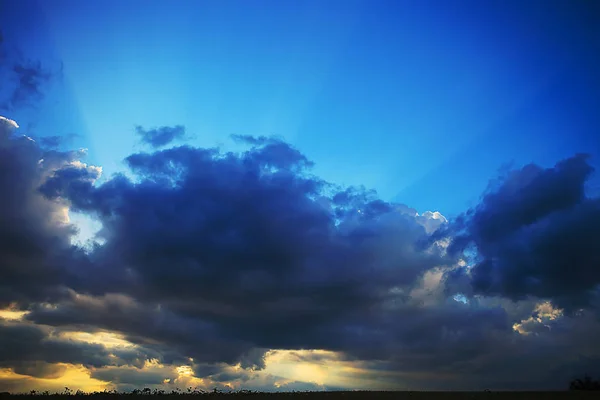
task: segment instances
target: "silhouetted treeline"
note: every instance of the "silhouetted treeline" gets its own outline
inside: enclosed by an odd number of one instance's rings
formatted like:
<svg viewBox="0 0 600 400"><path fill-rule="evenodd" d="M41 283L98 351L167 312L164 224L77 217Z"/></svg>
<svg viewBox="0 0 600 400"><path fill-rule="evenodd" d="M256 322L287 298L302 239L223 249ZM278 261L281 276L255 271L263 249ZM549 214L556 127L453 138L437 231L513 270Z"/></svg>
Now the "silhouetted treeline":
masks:
<svg viewBox="0 0 600 400"><path fill-rule="evenodd" d="M592 379L589 375L585 375L582 379L578 378L571 381L569 388L571 390L591 390L596 391L600 390L600 380L596 380Z"/></svg>
<svg viewBox="0 0 600 400"><path fill-rule="evenodd" d="M243 389L226 391L216 388L210 391L190 387L185 391L178 388L170 391L146 388L120 392L116 390L108 390L89 392L85 392L81 390L74 391L65 386L65 390L61 392L50 393L49 391L40 391L32 390L27 393L17 394L23 396L172 396L209 395L220 394L239 395L264 394L265 392L256 391ZM17 395L7 392L0 392L0 395Z"/></svg>

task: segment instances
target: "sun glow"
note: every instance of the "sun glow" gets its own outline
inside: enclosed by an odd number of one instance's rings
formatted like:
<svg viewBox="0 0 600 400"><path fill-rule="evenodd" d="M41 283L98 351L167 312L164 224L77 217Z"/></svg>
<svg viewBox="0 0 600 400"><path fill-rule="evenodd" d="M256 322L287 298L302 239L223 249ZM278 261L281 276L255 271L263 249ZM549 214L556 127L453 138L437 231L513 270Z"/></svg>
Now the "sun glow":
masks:
<svg viewBox="0 0 600 400"><path fill-rule="evenodd" d="M370 389L389 389L385 382L377 382L371 379L360 377L366 372L364 362L344 360L343 354L336 352L324 350L282 350L278 349L269 351L265 358L266 367L261 373L279 378L273 383L276 388L285 390L288 385L294 382L301 382L312 383L325 388L329 386L338 387Z"/></svg>
<svg viewBox="0 0 600 400"><path fill-rule="evenodd" d="M20 311L15 309L11 307L10 307L6 309L0 309L0 319L2 319L10 321L19 321L23 320L25 316L30 312L26 311Z"/></svg>
<svg viewBox="0 0 600 400"><path fill-rule="evenodd" d="M522 335L528 335L532 333L536 334L538 333L532 331L536 325L542 325L548 329L552 329L549 323L563 316L563 310L553 307L549 301L545 301L537 304L534 310L534 314L528 318L523 320L519 323L513 324L513 330Z"/></svg>
<svg viewBox="0 0 600 400"><path fill-rule="evenodd" d="M193 376L194 374L193 370L190 366L184 365L185 366L180 366L176 368L176 370L179 376Z"/></svg>
<svg viewBox="0 0 600 400"><path fill-rule="evenodd" d="M319 365L311 364L304 364L304 363L295 367L295 374L298 380L308 382L315 383L319 385L323 385L327 379L328 375L327 367Z"/></svg>
<svg viewBox="0 0 600 400"><path fill-rule="evenodd" d="M135 347L136 345L126 340L123 335L112 332L102 332L104 331L90 333L88 332L72 331L70 332L61 332L59 336L66 339L93 344L100 344L107 348L114 348Z"/></svg>
<svg viewBox="0 0 600 400"><path fill-rule="evenodd" d="M59 378L36 378L15 373L12 369L8 368L0 369L0 381L4 381L3 384L8 384L7 389L13 393L26 392L33 390L40 392L47 390L52 393L64 391L65 387L68 387L74 391L78 390L82 390L86 392L101 391L107 388L109 383L91 377L89 370L82 366L78 366L70 364L58 364L59 366L64 367L64 371Z"/></svg>

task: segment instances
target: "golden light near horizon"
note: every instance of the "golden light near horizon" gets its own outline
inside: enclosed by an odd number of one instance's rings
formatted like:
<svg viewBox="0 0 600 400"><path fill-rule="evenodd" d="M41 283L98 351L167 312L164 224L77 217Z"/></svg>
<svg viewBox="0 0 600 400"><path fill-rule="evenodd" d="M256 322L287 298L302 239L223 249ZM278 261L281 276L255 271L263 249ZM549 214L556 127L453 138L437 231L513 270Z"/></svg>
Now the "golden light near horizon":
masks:
<svg viewBox="0 0 600 400"><path fill-rule="evenodd" d="M117 377L120 371L127 375L137 371L142 374L146 372L164 374L157 384L149 386L168 390L175 387L184 388L190 387L208 390L217 385L234 390L242 389L247 386L269 384L276 390L287 390L295 384L300 383L313 384L324 389L328 386L364 389L388 389L384 382L379 382L368 374L368 365L358 361L346 361L341 353L323 350L279 350L268 350L265 360L266 367L261 370L248 371L247 379L237 379L221 382L214 381L209 377L195 377L192 365L164 365L157 359L147 359L141 368L130 366L105 366L97 370L111 370ZM0 369L0 380L11 383L10 392L27 392L31 390L55 392L62 392L66 386L74 391L81 390L88 392L101 391L107 389L119 388L119 383L102 381L91 377L94 369L88 369L81 365L63 364L53 364L58 367L56 376L39 378L18 374L10 369ZM109 349L135 346L118 333L101 331L92 333L75 331L56 333L58 338L88 343L100 344ZM223 365L223 371L242 371L241 365Z"/></svg>
<svg viewBox="0 0 600 400"><path fill-rule="evenodd" d="M314 383L321 386L327 381L328 375L327 367L319 365L302 363L302 364L296 366L294 369L296 379L302 381L307 382Z"/></svg>
<svg viewBox="0 0 600 400"><path fill-rule="evenodd" d="M176 370L179 376L192 376L194 375L194 371L193 370L190 366L184 365L185 366L180 366L176 368Z"/></svg>
<svg viewBox="0 0 600 400"><path fill-rule="evenodd" d="M11 392L18 393L25 393L34 390L39 392L48 391L52 393L61 392L67 387L75 390L81 390L87 392L101 391L110 386L110 382L106 382L91 377L90 371L81 365L64 364L54 364L63 368L61 376L56 378L39 378L18 374L9 368L0 369L0 381L10 382L9 388Z"/></svg>
<svg viewBox="0 0 600 400"><path fill-rule="evenodd" d="M296 381L315 384L324 387L328 386L367 389L388 389L390 385L385 382L379 382L361 375L368 369L364 362L344 360L343 354L337 352L317 349L309 350L296 350L274 349L266 353L265 360L266 368L260 372L264 374L269 374L280 378L274 383L275 387L284 388L288 384Z"/></svg>

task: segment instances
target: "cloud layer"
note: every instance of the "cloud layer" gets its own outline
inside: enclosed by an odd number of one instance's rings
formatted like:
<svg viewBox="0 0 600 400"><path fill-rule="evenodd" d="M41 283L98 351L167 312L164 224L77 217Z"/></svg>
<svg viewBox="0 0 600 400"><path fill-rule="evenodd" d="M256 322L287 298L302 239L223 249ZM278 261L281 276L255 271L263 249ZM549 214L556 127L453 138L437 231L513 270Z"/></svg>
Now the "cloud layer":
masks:
<svg viewBox="0 0 600 400"><path fill-rule="evenodd" d="M0 335L12 344L0 352L0 368L31 377L57 377L67 373L70 364L83 366L93 379L124 389L142 386L206 385L257 388L335 387L406 388L420 389L563 388L573 374L587 372L598 358L598 259L594 246L600 238L600 200L585 196L585 182L593 172L586 157L579 154L548 169L533 165L508 172L491 183L479 205L452 222L435 212L418 213L406 205L384 202L367 189L338 187L309 173L312 163L299 150L276 138L234 137L248 146L240 153L185 146L132 154L125 160L132 176L116 175L99 184L100 168L84 164L85 151L62 151L19 134L14 123L0 119L0 192L9 194L0 199L0 307L23 317L0 320ZM84 213L101 222L100 245L84 250L71 243L76 230L67 217L69 211ZM298 370L284 377L289 360L275 354L291 356ZM319 365L325 362L343 372L324 373ZM457 293L465 295L465 303L453 299Z"/></svg>

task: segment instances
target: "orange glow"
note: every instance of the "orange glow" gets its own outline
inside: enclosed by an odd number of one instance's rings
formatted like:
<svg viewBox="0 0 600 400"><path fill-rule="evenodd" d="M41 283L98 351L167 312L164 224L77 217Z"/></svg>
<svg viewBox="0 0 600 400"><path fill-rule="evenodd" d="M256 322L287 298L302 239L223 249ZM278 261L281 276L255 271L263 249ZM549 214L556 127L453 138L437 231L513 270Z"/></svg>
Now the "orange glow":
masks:
<svg viewBox="0 0 600 400"><path fill-rule="evenodd" d="M38 378L17 374L11 369L0 369L0 381L8 381L12 383L11 392L28 392L32 390L41 391L47 390L52 393L64 391L66 386L75 391L79 389L87 392L100 391L104 390L110 383L91 378L89 370L82 366L77 366L70 364L58 364L65 368L64 373L58 378Z"/></svg>

